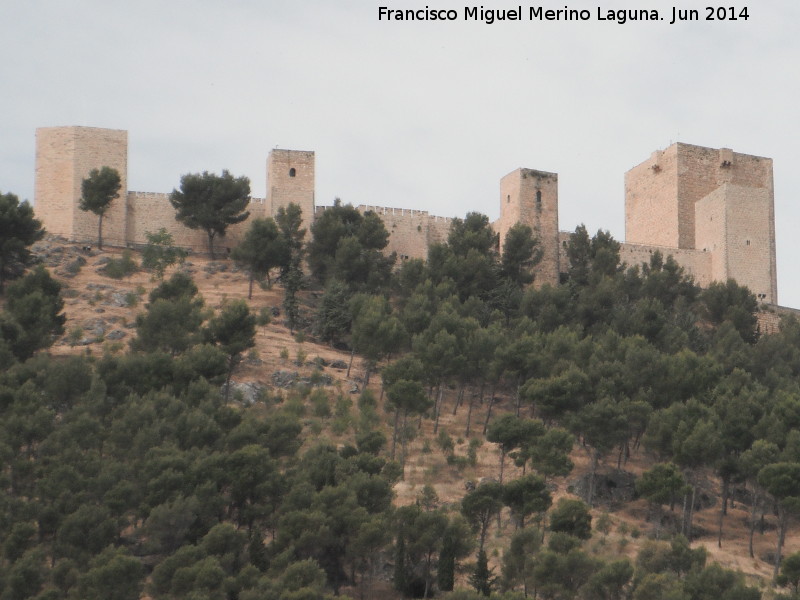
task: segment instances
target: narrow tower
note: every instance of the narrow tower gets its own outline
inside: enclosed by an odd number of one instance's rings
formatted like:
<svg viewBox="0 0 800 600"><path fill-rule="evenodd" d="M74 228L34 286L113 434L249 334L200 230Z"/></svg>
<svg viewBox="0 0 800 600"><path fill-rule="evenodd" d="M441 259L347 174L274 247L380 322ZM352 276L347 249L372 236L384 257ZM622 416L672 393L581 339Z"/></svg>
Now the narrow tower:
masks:
<svg viewBox="0 0 800 600"><path fill-rule="evenodd" d="M508 230L518 222L530 226L543 252L543 257L536 270L536 278L534 284L538 287L546 283L556 285L559 281L558 220L558 174L529 169L519 168L502 178L500 184L500 217L495 226L500 238L500 251L502 252Z"/></svg>
<svg viewBox="0 0 800 600"><path fill-rule="evenodd" d="M269 154L267 161L267 196L266 200L269 214L274 217L280 208L292 203L299 205L302 210L303 226L307 230L306 239L310 237L310 227L314 220L315 202L315 153L311 151L302 151L279 149L274 149Z"/></svg>

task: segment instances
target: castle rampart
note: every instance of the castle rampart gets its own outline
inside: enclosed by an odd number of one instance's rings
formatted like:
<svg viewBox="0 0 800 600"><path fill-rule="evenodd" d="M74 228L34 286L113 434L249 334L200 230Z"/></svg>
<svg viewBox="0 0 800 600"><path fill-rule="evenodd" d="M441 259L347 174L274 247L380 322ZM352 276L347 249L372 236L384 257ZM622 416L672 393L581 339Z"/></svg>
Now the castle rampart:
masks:
<svg viewBox="0 0 800 600"><path fill-rule="evenodd" d="M412 258L426 259L428 250L431 245L446 242L453 218L433 216L426 211L409 209L385 207L370 205L360 205L356 207L361 213L371 212L380 215L389 234L389 239L386 251L396 253L400 261Z"/></svg>
<svg viewBox="0 0 800 600"><path fill-rule="evenodd" d="M190 229L175 219L175 211L169 200L169 194L131 191L127 196L127 234L123 243L115 244L122 246L142 246L147 244L146 233L154 233L163 227L171 234L176 245L198 252L205 252L207 248L207 237L205 231ZM232 249L239 243L248 226L246 221L228 228L225 237L215 239L215 247ZM266 203L264 199L252 198L248 206L250 218L265 217Z"/></svg>
<svg viewBox="0 0 800 600"><path fill-rule="evenodd" d="M625 174L626 240L620 247L621 260L630 265L648 263L653 253L659 250L665 258L671 255L702 285L733 278L752 289L762 303L775 304L777 299L772 161L767 158L680 143L655 153ZM37 130L35 211L49 231L76 241L93 241L97 233L97 216L78 209L81 182L94 167L111 166L121 173L123 190L127 190L127 132L85 127L56 127ZM543 255L536 277L536 285L556 284L569 265L566 249L570 234L558 230L558 174L520 167L500 180L500 217L493 225L499 236L501 250L507 233L517 222L529 225L539 240ZM147 233L165 227L178 245L204 252L207 242L205 232L189 229L177 221L168 194L130 191L115 200L104 221L104 241L113 246L145 245ZM291 202L303 209L303 226L309 231L316 214L327 209L315 203L315 152L274 149L267 158L267 198L250 200L250 218L272 216ZM426 257L431 244L446 242L453 218L431 215L426 210L360 205L356 209L381 216L389 233L388 252L396 252L400 260ZM247 221L230 228L225 238L214 241L220 249L235 247L248 227Z"/></svg>

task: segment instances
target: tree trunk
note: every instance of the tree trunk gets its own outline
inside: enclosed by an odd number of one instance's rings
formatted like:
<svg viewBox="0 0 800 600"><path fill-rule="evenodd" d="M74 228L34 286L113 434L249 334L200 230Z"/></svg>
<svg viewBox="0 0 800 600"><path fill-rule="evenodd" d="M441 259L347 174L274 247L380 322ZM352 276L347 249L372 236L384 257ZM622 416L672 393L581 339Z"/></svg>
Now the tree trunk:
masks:
<svg viewBox="0 0 800 600"><path fill-rule="evenodd" d="M394 428L392 441L391 458L393 460L395 459L397 439L398 435L399 422L400 410L398 406L395 410Z"/></svg>
<svg viewBox="0 0 800 600"><path fill-rule="evenodd" d="M469 438L470 434L471 417L474 404L474 397L470 395L470 401L465 432L465 437ZM481 384L479 394L479 402L482 406L483 400L485 386L485 382L482 381Z"/></svg>
<svg viewBox="0 0 800 600"><path fill-rule="evenodd" d="M437 400L435 404L434 411L434 416L435 420L433 433L438 434L439 418L441 410L441 406L443 402L443 390L441 382L439 383L438 388Z"/></svg>
<svg viewBox="0 0 800 600"><path fill-rule="evenodd" d="M403 414L403 426L402 430L401 447L402 454L401 459L401 471L402 475L401 479L405 480L404 479L404 475L406 454L406 450L407 438L406 434L407 418L408 411L406 410Z"/></svg>
<svg viewBox="0 0 800 600"><path fill-rule="evenodd" d="M749 554L751 558L754 558L753 541L754 537L754 533L756 526L756 520L757 508L760 502L760 493L759 495L754 487L753 492L750 529L749 536Z"/></svg>
<svg viewBox="0 0 800 600"><path fill-rule="evenodd" d="M102 232L103 214L99 214L98 236L98 249L102 251Z"/></svg>
<svg viewBox="0 0 800 600"><path fill-rule="evenodd" d="M254 277L252 272L251 270L249 278L248 299L252 299L252 294Z"/></svg>
<svg viewBox="0 0 800 600"><path fill-rule="evenodd" d="M225 402L227 403L229 399L230 386L231 376L232 378L232 373L235 367L234 359L232 356L229 360L228 370L226 378L225 389Z"/></svg>
<svg viewBox="0 0 800 600"><path fill-rule="evenodd" d="M372 362L371 360L367 360L366 362L364 380L364 385L365 389L368 386L372 368Z"/></svg>
<svg viewBox="0 0 800 600"><path fill-rule="evenodd" d="M207 232L209 253L211 260L215 260L215 256L213 248L213 241L214 235L210 230L208 231Z"/></svg>
<svg viewBox="0 0 800 600"><path fill-rule="evenodd" d="M589 487L587 495L587 503L590 508L593 507L593 499L595 484L595 478L598 464L599 460L599 452L595 450L590 450L591 468L590 476Z"/></svg>
<svg viewBox="0 0 800 600"><path fill-rule="evenodd" d="M723 478L722 497L721 507L719 517L718 546L720 549L722 546L721 541L722 543L723 527L724 517L727 513L727 506L729 491L729 478Z"/></svg>
<svg viewBox="0 0 800 600"><path fill-rule="evenodd" d="M461 381L460 386L458 393L456 402L455 402L452 414L454 417L457 413L457 410L463 401L463 397L465 388L465 383Z"/></svg>
<svg viewBox="0 0 800 600"><path fill-rule="evenodd" d="M656 512L657 523L656 526L656 540L659 540L660 538L661 529L663 517L662 509L660 504L657 505Z"/></svg>
<svg viewBox="0 0 800 600"><path fill-rule="evenodd" d="M691 502L689 507L686 538L691 542L692 536L692 530L693 516L696 497L696 485L693 485L692 488L691 498Z"/></svg>
<svg viewBox="0 0 800 600"><path fill-rule="evenodd" d="M489 403L483 429L483 435L486 435L488 428L488 424L490 419L494 401L494 386L492 386L490 396Z"/></svg>
<svg viewBox="0 0 800 600"><path fill-rule="evenodd" d="M468 408L468 412L466 422L465 433L465 437L469 439L470 433L471 418L474 402L474 397L470 395L470 399Z"/></svg>
<svg viewBox="0 0 800 600"><path fill-rule="evenodd" d="M355 351L354 349L351 349L351 353L350 360L348 365L348 369L346 375L346 377L350 377L351 368L353 363Z"/></svg>
<svg viewBox="0 0 800 600"><path fill-rule="evenodd" d="M782 549L784 544L786 531L788 523L788 512L778 503L779 527L779 532L775 560L773 576L773 580L777 579L782 558Z"/></svg>
<svg viewBox="0 0 800 600"><path fill-rule="evenodd" d="M685 535L686 531L687 510L687 506L689 490L687 488L684 492L682 511L681 534Z"/></svg>
<svg viewBox="0 0 800 600"><path fill-rule="evenodd" d="M426 559L425 574L425 587L423 599L427 599L430 587L430 568L432 560L431 554L429 553Z"/></svg>

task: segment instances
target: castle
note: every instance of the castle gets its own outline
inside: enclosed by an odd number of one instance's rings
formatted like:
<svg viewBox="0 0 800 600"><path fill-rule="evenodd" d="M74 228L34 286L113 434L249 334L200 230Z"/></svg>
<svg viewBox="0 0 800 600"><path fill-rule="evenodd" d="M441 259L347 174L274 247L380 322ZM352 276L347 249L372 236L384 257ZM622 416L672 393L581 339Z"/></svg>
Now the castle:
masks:
<svg viewBox="0 0 800 600"><path fill-rule="evenodd" d="M625 173L626 242L621 245L621 259L631 265L649 261L653 251L672 256L702 285L731 278L748 287L763 304L777 304L777 290L772 159L676 142ZM127 131L84 127L56 127L36 129L35 212L48 231L74 241L90 242L96 238L98 216L78 209L82 181L91 169L109 165L121 174L122 190L127 190ZM500 217L493 225L502 243L509 228L519 221L531 226L540 241L544 256L537 269L537 284L556 284L567 267L566 248L570 233L558 231L558 175L520 167L500 180ZM175 220L175 212L165 193L127 191L113 202L104 219L104 242L120 247L146 245L146 233L166 227L177 245L201 251L206 247L205 232L187 228ZM250 200L250 217L274 216L278 208L292 202L301 206L307 229L316 215L328 207L315 205L315 152L272 149L267 160L267 198ZM446 241L452 219L430 215L427 211L360 205L358 211L372 211L381 216L390 235L388 250L396 252L400 260L426 257L430 244ZM235 247L248 226L247 221L231 227L219 245Z"/></svg>

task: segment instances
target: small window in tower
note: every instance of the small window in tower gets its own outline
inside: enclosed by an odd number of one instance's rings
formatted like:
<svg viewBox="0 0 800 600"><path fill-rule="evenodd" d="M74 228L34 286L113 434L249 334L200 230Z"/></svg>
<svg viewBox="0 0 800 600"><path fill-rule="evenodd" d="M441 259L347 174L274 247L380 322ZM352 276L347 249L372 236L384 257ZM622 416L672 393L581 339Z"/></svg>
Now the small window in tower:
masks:
<svg viewBox="0 0 800 600"><path fill-rule="evenodd" d="M511 197L510 199L510 195L507 195L507 203L510 203Z"/></svg>
<svg viewBox="0 0 800 600"><path fill-rule="evenodd" d="M746 240L746 245L749 246L750 246L750 242L751 244L750 240Z"/></svg>
<svg viewBox="0 0 800 600"><path fill-rule="evenodd" d="M296 169L292 167L289 171L289 176L291 177L295 177L296 175Z"/></svg>
<svg viewBox="0 0 800 600"><path fill-rule="evenodd" d="M542 196L540 190L536 190L536 205L537 209L541 209Z"/></svg>

